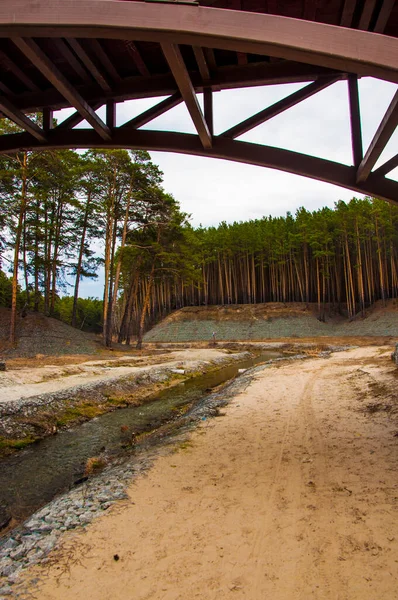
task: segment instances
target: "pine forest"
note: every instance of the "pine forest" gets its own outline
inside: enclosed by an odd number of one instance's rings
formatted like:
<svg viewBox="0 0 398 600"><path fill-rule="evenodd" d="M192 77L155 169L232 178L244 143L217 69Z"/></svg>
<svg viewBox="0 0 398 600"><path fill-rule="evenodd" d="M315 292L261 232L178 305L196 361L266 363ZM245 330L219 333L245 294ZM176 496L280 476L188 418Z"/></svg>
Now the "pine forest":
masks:
<svg viewBox="0 0 398 600"><path fill-rule="evenodd" d="M321 321L332 308L352 320L376 301L398 297L397 255L398 241L398 207L377 199L367 198L336 202L335 207L310 212L304 208L283 217L266 217L248 222L222 223L215 227L193 228L176 200L162 188L162 173L145 151L91 150L83 153L65 151L25 152L0 158L0 306L11 308L10 343L14 343L17 314L29 311L39 311L86 330L101 332L107 347L116 341L141 345L144 331L173 310L184 306L276 302L316 303ZM79 286L83 278L94 278L103 273L104 284L101 300L79 298Z"/></svg>

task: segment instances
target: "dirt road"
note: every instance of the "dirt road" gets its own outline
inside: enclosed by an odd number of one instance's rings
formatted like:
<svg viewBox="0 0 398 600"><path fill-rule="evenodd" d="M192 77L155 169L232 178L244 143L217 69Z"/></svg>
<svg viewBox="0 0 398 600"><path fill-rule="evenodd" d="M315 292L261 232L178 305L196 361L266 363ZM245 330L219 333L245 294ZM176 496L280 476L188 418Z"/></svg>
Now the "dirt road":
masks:
<svg viewBox="0 0 398 600"><path fill-rule="evenodd" d="M223 417L203 422L187 443L170 454L160 457L146 478L139 479L130 489L130 500L117 506L82 533L66 535L63 549L53 556L50 563L33 574L41 578L37 597L43 600L73 599L96 600L220 600L224 599L271 600L392 600L398 597L397 565L398 559L398 494L396 485L398 462L396 371L389 359L390 349L371 347L336 354L328 359L314 359L267 368L256 375L251 385L228 406Z"/></svg>

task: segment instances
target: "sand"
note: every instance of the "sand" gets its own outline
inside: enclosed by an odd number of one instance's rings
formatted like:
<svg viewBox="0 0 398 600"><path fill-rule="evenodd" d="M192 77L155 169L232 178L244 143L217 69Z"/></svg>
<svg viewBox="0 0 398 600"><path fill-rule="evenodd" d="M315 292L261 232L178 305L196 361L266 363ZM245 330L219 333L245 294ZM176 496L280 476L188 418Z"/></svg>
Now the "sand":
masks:
<svg viewBox="0 0 398 600"><path fill-rule="evenodd" d="M0 406L14 400L20 400L41 395L59 392L79 386L104 383L120 377L139 376L153 371L158 367L166 367L170 369L189 369L209 366L208 361L226 361L230 355L225 351L214 349L185 349L183 350L169 351L151 356L129 355L119 357L114 359L85 361L78 364L51 365L14 367L0 373Z"/></svg>
<svg viewBox="0 0 398 600"><path fill-rule="evenodd" d="M396 478L398 463L397 421L395 411L396 369L388 358L392 348L368 347L334 354L330 359L312 359L264 369L224 410L225 416L205 421L190 435L190 442L159 458L146 477L138 478L129 490L129 500L116 505L83 532L65 534L62 548L52 554L50 564L33 570L31 575L39 578L39 589L31 588L40 600L76 599L93 600L217 600L230 599L267 600L369 600L397 598L398 527Z"/></svg>

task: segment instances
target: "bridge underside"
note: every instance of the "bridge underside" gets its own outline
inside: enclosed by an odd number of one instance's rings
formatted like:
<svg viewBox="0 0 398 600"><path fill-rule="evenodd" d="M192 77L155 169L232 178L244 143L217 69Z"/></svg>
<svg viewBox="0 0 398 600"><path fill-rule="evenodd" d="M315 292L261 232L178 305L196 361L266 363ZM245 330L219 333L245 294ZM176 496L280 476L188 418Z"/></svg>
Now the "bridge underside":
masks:
<svg viewBox="0 0 398 600"><path fill-rule="evenodd" d="M299 0L267 2L268 14L242 11L240 0L228 3L236 10L203 6L187 0L187 5L107 0L14 0L0 7L0 110L3 116L17 124L21 132L0 136L0 152L7 153L22 149L113 147L169 151L231 160L274 168L328 182L366 194L398 202L398 183L387 176L398 164L398 154L376 170L375 165L398 124L398 90L365 152L362 143L358 77L371 76L398 84L398 4L390 0L357 2L353 0ZM239 141L240 136L340 80L347 81L353 160L350 166L278 148ZM305 83L304 87L218 135L213 134L213 93L225 89L296 82ZM196 135L139 129L181 102L185 103L196 129ZM162 96L168 98L121 126L116 126L117 104L126 100ZM55 127L52 111L73 106L77 112ZM280 5L300 7L299 19L270 13ZM106 118L101 120L96 111L105 104ZM251 10L259 10L255 0L245 0ZM204 110L199 106L197 93L204 93ZM74 128L86 119L91 129ZM199 0L204 3L222 4L223 0ZM42 120L33 119L32 113L42 113Z"/></svg>

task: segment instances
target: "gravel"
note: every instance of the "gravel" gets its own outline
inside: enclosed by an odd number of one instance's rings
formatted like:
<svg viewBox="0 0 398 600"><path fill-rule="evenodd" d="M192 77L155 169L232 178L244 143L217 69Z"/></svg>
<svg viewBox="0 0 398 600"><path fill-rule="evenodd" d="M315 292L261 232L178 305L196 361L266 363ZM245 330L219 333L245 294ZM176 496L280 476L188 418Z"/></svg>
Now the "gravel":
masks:
<svg viewBox="0 0 398 600"><path fill-rule="evenodd" d="M45 563L49 554L60 543L60 538L64 532L84 527L103 514L116 502L129 499L127 491L134 479L149 470L159 453L168 451L178 442L186 440L187 434L193 425L210 417L218 416L220 408L224 406L238 393L247 387L256 373L271 366L275 362L310 358L306 355L298 355L287 358L273 359L264 364L246 370L240 377L233 380L218 391L209 395L179 419L178 426L167 424L148 438L147 445L136 455L107 467L99 474L71 490L59 496L36 512L19 527L0 540L0 599L12 596L16 598L21 597L15 585L20 582L19 577L25 569L39 563ZM330 351L321 352L320 357L326 358L330 355ZM340 351L348 348L341 347Z"/></svg>
<svg viewBox="0 0 398 600"><path fill-rule="evenodd" d="M17 344L14 348L7 347L10 323L10 309L0 308L0 358L27 357L34 357L38 355L49 356L61 356L71 354L85 354L92 355L98 352L99 346L95 335L87 333L72 327L56 319L47 317L39 313L29 312L25 318L18 317L16 330L17 338Z"/></svg>

